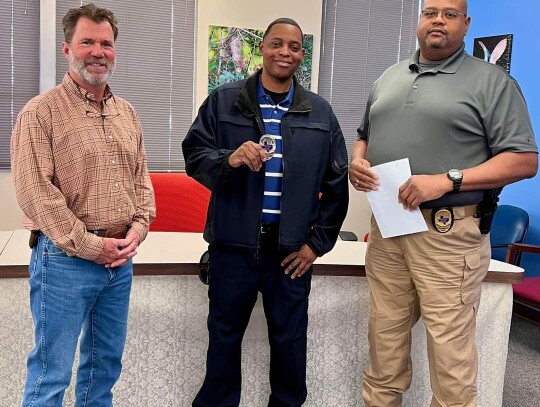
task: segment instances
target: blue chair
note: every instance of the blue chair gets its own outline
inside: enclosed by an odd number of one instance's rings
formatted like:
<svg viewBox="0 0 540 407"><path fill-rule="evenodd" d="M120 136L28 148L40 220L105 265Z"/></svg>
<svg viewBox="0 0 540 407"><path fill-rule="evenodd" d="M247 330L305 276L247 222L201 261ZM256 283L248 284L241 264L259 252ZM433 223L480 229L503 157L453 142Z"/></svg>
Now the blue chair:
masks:
<svg viewBox="0 0 540 407"><path fill-rule="evenodd" d="M525 210L511 205L499 205L495 213L490 234L492 254L492 258L501 261L506 261L509 246L516 243L524 243L526 238L529 226L529 215ZM518 253L512 263L519 266L521 259L521 253Z"/></svg>

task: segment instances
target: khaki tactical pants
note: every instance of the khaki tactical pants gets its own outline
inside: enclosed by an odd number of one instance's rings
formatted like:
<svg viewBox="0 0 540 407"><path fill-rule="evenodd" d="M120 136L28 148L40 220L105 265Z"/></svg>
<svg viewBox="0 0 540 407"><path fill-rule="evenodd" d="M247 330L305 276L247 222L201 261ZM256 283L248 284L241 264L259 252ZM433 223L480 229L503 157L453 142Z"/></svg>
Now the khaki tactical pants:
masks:
<svg viewBox="0 0 540 407"><path fill-rule="evenodd" d="M411 385L412 367L410 355L411 343L411 329L421 315L426 328L431 385L433 393L431 407L476 407L477 352L475 342L476 317L481 293L481 283L487 272L491 254L488 235L481 235L478 226L479 220L471 216L465 217L463 207L454 207L454 226L446 233L439 233L433 227L427 214L428 231L399 237L383 239L373 218L366 259L366 273L370 290L369 330L370 364L364 373L362 396L367 407L388 407L401 406L402 394Z"/></svg>

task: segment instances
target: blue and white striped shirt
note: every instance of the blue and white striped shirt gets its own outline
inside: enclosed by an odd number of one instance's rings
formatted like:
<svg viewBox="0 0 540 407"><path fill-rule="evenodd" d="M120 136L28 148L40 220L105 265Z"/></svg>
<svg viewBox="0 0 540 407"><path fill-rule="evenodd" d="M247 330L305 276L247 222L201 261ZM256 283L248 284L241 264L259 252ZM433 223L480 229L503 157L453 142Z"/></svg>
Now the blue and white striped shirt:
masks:
<svg viewBox="0 0 540 407"><path fill-rule="evenodd" d="M276 143L274 156L270 160L266 161L265 168L265 180L263 204L262 215L261 219L263 223L279 223L281 211L281 203L283 168L283 145L281 135L281 118L289 109L292 104L292 100L294 91L294 85L293 83L285 99L276 105L265 91L259 80L258 89L258 102L263 116L265 134L270 135L275 139Z"/></svg>

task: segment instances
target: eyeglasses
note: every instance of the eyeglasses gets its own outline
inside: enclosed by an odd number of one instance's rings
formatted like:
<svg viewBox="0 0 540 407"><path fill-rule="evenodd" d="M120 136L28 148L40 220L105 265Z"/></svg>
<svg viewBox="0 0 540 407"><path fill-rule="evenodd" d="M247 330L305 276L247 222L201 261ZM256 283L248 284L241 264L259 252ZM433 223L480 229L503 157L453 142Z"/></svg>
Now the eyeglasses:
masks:
<svg viewBox="0 0 540 407"><path fill-rule="evenodd" d="M429 9L425 9L421 11L421 16L424 18L429 20L434 19L438 17L439 13L441 13L443 18L446 20L455 20L461 15L465 17L467 15L466 14L458 12L459 11L448 9L443 10Z"/></svg>
<svg viewBox="0 0 540 407"><path fill-rule="evenodd" d="M107 112L103 111L99 111L91 106L89 101L86 99L86 116L94 118L96 117L100 117L104 119L107 118L115 118L121 115L120 114L114 95L108 100L112 99L113 103L114 109L107 109ZM105 105L110 106L106 100Z"/></svg>

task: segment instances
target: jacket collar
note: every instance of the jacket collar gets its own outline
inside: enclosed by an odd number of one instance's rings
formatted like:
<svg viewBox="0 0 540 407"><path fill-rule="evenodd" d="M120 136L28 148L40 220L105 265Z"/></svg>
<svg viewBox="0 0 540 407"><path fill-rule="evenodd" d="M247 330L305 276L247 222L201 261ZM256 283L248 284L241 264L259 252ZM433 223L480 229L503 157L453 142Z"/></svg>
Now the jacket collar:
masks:
<svg viewBox="0 0 540 407"><path fill-rule="evenodd" d="M234 103L241 113L247 116L262 116L258 102L257 93L257 88L262 70L262 69L252 75L246 80L244 85ZM302 86L298 83L297 79L293 74L294 88L293 100L289 112L305 113L311 111L312 107L309 101L306 93Z"/></svg>
<svg viewBox="0 0 540 407"><path fill-rule="evenodd" d="M466 56L465 48L465 44L463 43L460 49L459 49L434 70L436 72L440 72L445 73L452 74L456 73ZM419 65L419 56L421 50L417 49L410 58L409 63L409 69L416 72Z"/></svg>

